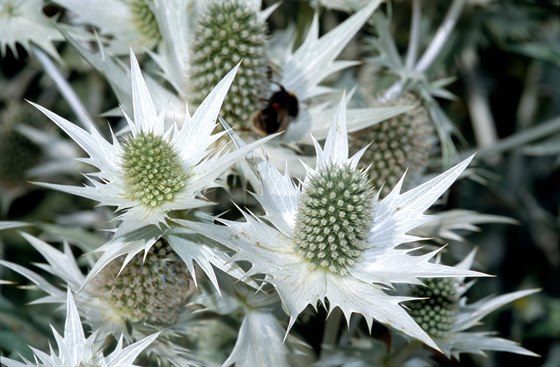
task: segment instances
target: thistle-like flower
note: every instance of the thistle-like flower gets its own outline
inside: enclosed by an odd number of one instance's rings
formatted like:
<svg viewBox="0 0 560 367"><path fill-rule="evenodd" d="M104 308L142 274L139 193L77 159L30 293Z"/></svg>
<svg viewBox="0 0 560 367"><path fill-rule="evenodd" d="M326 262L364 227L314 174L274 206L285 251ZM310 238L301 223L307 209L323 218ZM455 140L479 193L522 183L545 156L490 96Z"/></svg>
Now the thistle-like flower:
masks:
<svg viewBox="0 0 560 367"><path fill-rule="evenodd" d="M127 267L120 271L124 259L120 257L104 268L98 276L89 281L80 269L70 247L65 242L63 252L26 233L21 235L47 260L47 264L38 264L42 269L48 272L74 293L77 306L86 323L102 338L112 335L116 338L122 336L129 343L142 339L156 331L162 331L161 336L148 347L147 353L154 355L160 360L178 367L193 364L196 359L187 349L174 343L174 336L189 336L189 310L185 307L188 300L196 290L194 282L182 261L170 249L163 241L158 242L145 256L139 255L131 259ZM65 299L65 290L50 282L35 271L8 261L0 260L0 264L26 277L48 295L33 301L34 304L49 303L63 304Z"/></svg>
<svg viewBox="0 0 560 367"><path fill-rule="evenodd" d="M112 305L120 316L130 322L140 322L161 327L165 327L175 324L178 315L188 300L196 291L195 285L185 265L181 260L164 241L160 239L150 250L145 257L137 256L121 271L124 259L120 258L112 262L87 284L86 288L94 295L105 300Z"/></svg>
<svg viewBox="0 0 560 367"><path fill-rule="evenodd" d="M350 153L354 153L371 143L370 147L364 154L362 161L362 166L372 165L368 172L375 187L383 188L382 193L387 194L396 184L406 171L407 175L404 188L413 187L423 173L428 164L429 159L437 140L433 124L425 107L413 95L407 94L390 103L415 106L413 109L375 125L357 132L351 136Z"/></svg>
<svg viewBox="0 0 560 367"><path fill-rule="evenodd" d="M379 200L364 171L357 168L363 150L349 159L346 124L346 110L344 98L339 105L323 149L316 141L317 164L315 169L308 168L308 173L301 185L295 186L287 173L283 175L267 162L254 163L263 185L257 197L266 212L264 221L244 211L245 223L218 219L227 226L220 226L179 220L182 224L235 250L234 260L247 261L253 264L248 275L265 274L264 280L275 287L290 317L289 328L294 324L299 314L310 304L315 307L318 301L329 304L329 309L340 308L348 320L353 312L363 315L370 327L375 319L437 348L428 335L419 327L399 304L408 298L386 294L394 282L420 284L418 277L480 276L480 273L429 262L436 252L415 256L410 249L396 249L398 245L419 239L406 233L434 218L423 214L457 178L469 163L468 159L426 183L400 195L402 179L384 200Z"/></svg>
<svg viewBox="0 0 560 367"><path fill-rule="evenodd" d="M44 352L34 348L32 348L36 362L31 362L25 359L21 362L0 356L0 362L8 367L16 367L35 366L40 365L46 367L75 366L78 367L82 366L113 367L111 366L134 367L133 361L159 336L159 333L155 333L123 348L123 340L122 336L118 338L118 342L114 350L109 354L104 356L99 343L96 339L98 334L95 332L86 338L82 326L76 305L71 291L67 290L66 303L67 316L64 329L64 336L62 336L52 327L53 333L56 340L58 348L58 354L51 349L50 354Z"/></svg>
<svg viewBox="0 0 560 367"><path fill-rule="evenodd" d="M538 289L523 290L494 297L488 297L471 304L467 304L467 299L464 295L474 282L464 283L464 278L435 278L425 280L424 285L412 287L411 295L422 299L406 303L411 315L424 330L430 335L441 350L447 357L459 359L460 354L469 353L485 355L484 351L502 351L531 356L539 356L512 341L492 336L492 332L468 332L467 330L476 325L480 324L480 320L498 308L525 296L538 292ZM470 269L476 251L472 251L466 258L457 265L457 268Z"/></svg>
<svg viewBox="0 0 560 367"><path fill-rule="evenodd" d="M167 129L164 125L165 108L157 111L134 55L131 51L132 88L134 117L126 117L131 133L124 142L119 142L113 134L111 142L106 141L92 124L88 132L41 106L35 105L82 147L90 156L83 161L99 169L97 173L87 176L92 184L81 187L42 183L43 186L98 201L100 205L115 206L123 213L118 217L122 221L115 233L117 237L146 226L164 224L170 211L195 208L208 204L198 197L205 189L218 186L215 180L237 160L244 156L255 145L229 153L212 154L208 149L222 134L212 134L219 109L236 72L237 66L222 80L197 109L192 118L188 113L180 127L174 125Z"/></svg>

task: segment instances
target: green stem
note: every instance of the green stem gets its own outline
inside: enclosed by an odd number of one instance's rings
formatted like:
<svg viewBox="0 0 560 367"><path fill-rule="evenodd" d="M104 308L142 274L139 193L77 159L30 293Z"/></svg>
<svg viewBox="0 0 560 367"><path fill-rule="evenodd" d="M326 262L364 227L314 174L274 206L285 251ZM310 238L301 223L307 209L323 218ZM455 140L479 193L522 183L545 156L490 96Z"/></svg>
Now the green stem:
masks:
<svg viewBox="0 0 560 367"><path fill-rule="evenodd" d="M426 71L436 59L451 34L460 15L466 0L454 0L448 11L444 20L438 29L432 41L422 56L415 68L416 71L420 73Z"/></svg>
<svg viewBox="0 0 560 367"><path fill-rule="evenodd" d="M426 71L432 64L439 55L443 47L447 41L453 30L460 15L466 0L454 0L447 13L445 18L438 29L430 44L414 68L415 74L420 74ZM389 87L380 99L382 101L387 101L392 99L399 95L403 90L406 84L407 80L399 80Z"/></svg>
<svg viewBox="0 0 560 367"><path fill-rule="evenodd" d="M482 149L493 146L496 142L497 136L494 119L491 112L485 88L483 87L477 72L478 61L478 57L475 50L471 47L464 49L461 55L461 65L465 76L465 80L467 91L467 103L470 113L472 126L474 131L478 147Z"/></svg>
<svg viewBox="0 0 560 367"><path fill-rule="evenodd" d="M384 367L397 367L401 366L419 349L424 345L418 340L413 340L404 347L400 349L394 353L388 356L389 357L385 360Z"/></svg>
<svg viewBox="0 0 560 367"><path fill-rule="evenodd" d="M497 141L493 146L483 149L478 152L476 157L479 159L493 154L515 149L535 140L550 136L560 131L560 117L556 117L552 119L531 128L522 131L507 138ZM469 150L461 155L465 157L474 153L476 150Z"/></svg>
<svg viewBox="0 0 560 367"><path fill-rule="evenodd" d="M325 328L321 345L321 359L332 352L332 351L336 349L336 345L338 337L340 326L342 319L342 313L338 307L333 309L326 322Z"/></svg>
<svg viewBox="0 0 560 367"><path fill-rule="evenodd" d="M420 28L422 12L422 7L421 0L413 0L412 5L412 10L411 27L409 37L409 43L408 45L405 66L408 69L412 69L416 62L420 40Z"/></svg>

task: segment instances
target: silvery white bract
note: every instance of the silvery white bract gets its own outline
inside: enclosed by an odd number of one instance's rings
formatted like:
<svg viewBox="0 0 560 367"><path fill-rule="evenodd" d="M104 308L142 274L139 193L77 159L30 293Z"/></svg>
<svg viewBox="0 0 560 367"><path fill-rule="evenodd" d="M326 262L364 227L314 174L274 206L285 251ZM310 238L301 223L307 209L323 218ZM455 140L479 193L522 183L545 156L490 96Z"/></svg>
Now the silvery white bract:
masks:
<svg viewBox="0 0 560 367"><path fill-rule="evenodd" d="M289 142L300 140L310 142L308 133L320 140L325 138L328 130L328 124L324 118L325 114L332 115L336 109L336 103L325 103L317 104L307 107L312 98L335 92L336 89L319 85L326 78L346 68L357 65L359 61L334 61L370 17L380 4L381 0L375 0L368 4L332 30L319 37L319 21L317 13L314 18L304 41L296 50L292 52L295 39L291 36L287 45L281 43L276 46L274 62L282 71L279 83L296 95L302 106L300 114L291 124L283 139ZM368 116L358 109L349 109L348 114L348 130L354 130L365 127L364 123L370 125L404 111L396 109L387 108L377 110L387 112L378 120L376 115L370 112L377 112L371 108Z"/></svg>
<svg viewBox="0 0 560 367"><path fill-rule="evenodd" d="M197 196L206 189L218 186L215 180L235 162L255 146L263 143L265 139L255 145L229 153L212 153L211 146L222 134L212 134L222 101L235 75L236 67L230 72L197 109L193 116L187 115L180 128L175 125L168 129L164 127L165 108L156 109L135 57L131 52L132 89L134 118L126 117L131 133L125 142L119 142L112 133L112 142L106 141L93 125L86 131L43 107L35 105L61 128L87 152L89 157L81 160L97 168L99 172L87 175L90 185L80 187L42 183L43 186L98 201L102 206L115 206L121 214L118 218L121 222L115 233L117 237L146 226L164 224L169 211L195 208L209 204Z"/></svg>
<svg viewBox="0 0 560 367"><path fill-rule="evenodd" d="M118 342L115 348L109 355L105 356L101 350L101 345L96 341L97 331L86 338L80 321L80 317L73 298L72 292L68 289L66 301L67 316L64 329L64 336L62 336L52 327L53 333L57 343L58 349L58 354L51 349L49 354L31 347L37 362L31 362L25 359L21 362L0 356L0 362L8 367L14 367L37 366L40 362L40 366L49 367L72 366L87 366L110 367L116 366L127 367L135 367L133 363L140 353L158 337L159 333L154 334L123 348L123 337L118 338Z"/></svg>
<svg viewBox="0 0 560 367"><path fill-rule="evenodd" d="M345 103L344 98L339 105L323 149L316 141L317 163L316 169L308 168L308 173L301 185L295 185L287 173L283 175L267 162L255 163L263 187L256 196L267 213L263 220L244 210L245 222L221 220L226 226L197 223L182 220L178 222L235 250L234 260L251 262L252 266L248 275L265 274L264 280L275 287L290 317L289 328L293 326L299 314L309 305L316 307L318 300L324 304L328 301L330 310L339 307L348 321L352 313L362 314L371 328L374 319L416 338L437 349L436 345L399 304L411 298L391 295L386 292L393 289L393 283L407 283L420 284L419 277L442 277L479 276L483 274L464 269L449 267L429 261L437 251L415 256L410 249L397 249L397 245L422 239L406 233L435 218L423 214L456 179L467 166L472 157L413 190L400 194L402 180L387 197L380 201L362 172L356 168L364 149L349 159L348 152Z"/></svg>
<svg viewBox="0 0 560 367"><path fill-rule="evenodd" d="M222 366L266 366L285 367L301 365L306 365L310 361L305 359L310 353L311 347L294 336L289 336L284 340L285 330L281 325L274 313L275 306L278 305L278 298L264 292L256 292L248 287L244 288L237 287L234 292L237 298L229 302L236 303L243 309L244 315L234 347L229 356ZM232 297L227 292L224 297ZM224 298L221 298L220 303L224 303Z"/></svg>

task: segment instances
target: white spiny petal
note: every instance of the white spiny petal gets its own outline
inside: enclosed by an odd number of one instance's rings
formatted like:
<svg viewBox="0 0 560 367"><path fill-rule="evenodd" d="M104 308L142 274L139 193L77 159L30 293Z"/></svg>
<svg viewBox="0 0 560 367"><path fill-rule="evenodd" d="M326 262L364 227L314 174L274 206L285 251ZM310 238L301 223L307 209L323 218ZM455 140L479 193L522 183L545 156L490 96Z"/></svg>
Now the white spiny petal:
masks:
<svg viewBox="0 0 560 367"><path fill-rule="evenodd" d="M295 224L293 214L297 209L300 192L295 186L287 172L283 175L271 165L263 162L260 166L260 174L262 178L262 203L268 217L277 227L281 231L286 235L290 235Z"/></svg>
<svg viewBox="0 0 560 367"><path fill-rule="evenodd" d="M103 252L103 255L99 258L90 271L85 281L87 283L112 261L121 256L127 254L129 259L144 250L145 251L149 250L161 236L162 232L156 226L148 226L136 231L135 231L114 239L97 250L97 252ZM126 261L123 265L123 268L126 264Z"/></svg>
<svg viewBox="0 0 560 367"><path fill-rule="evenodd" d="M416 323L399 304L409 298L388 295L379 287L367 283L356 281L350 277L340 277L329 275L327 278L327 289L325 295L329 301L331 308L338 307L343 311L348 322L352 313L356 313L364 316L369 328L371 329L373 319L390 326L403 333L411 336L421 341L435 349L439 349L429 336Z"/></svg>
<svg viewBox="0 0 560 367"><path fill-rule="evenodd" d="M63 37L55 26L53 21L45 16L43 12L43 0L11 1L7 1L3 0L0 6L0 40L0 56L4 56L9 47L17 58L18 54L16 44L22 45L30 54L32 45L37 45L55 59L62 64L62 60L52 42L55 41L62 41Z"/></svg>
<svg viewBox="0 0 560 367"><path fill-rule="evenodd" d="M420 239L416 237L405 235L411 230L438 218L428 216L423 214L450 186L459 176L467 166L473 157L471 156L447 171L443 173L431 180L403 194L399 194L402 183L402 179L384 199L375 205L374 224L370 232L371 241L378 247L390 247L395 246L399 243L414 241Z"/></svg>
<svg viewBox="0 0 560 367"><path fill-rule="evenodd" d="M334 119L326 139L324 147L324 151L325 160L317 160L317 169L321 169L330 164L335 164L342 163L348 160L348 145L346 123L346 102L343 94L335 113Z"/></svg>
<svg viewBox="0 0 560 367"><path fill-rule="evenodd" d="M106 357L108 367L109 366L123 366L132 365L134 361L138 356L141 353L152 343L157 339L160 333L154 333L122 349L122 336L119 340L117 348L114 349L116 350Z"/></svg>
<svg viewBox="0 0 560 367"><path fill-rule="evenodd" d="M130 53L131 67L132 93L132 98L135 124L131 126L136 127L132 131L134 136L135 136L142 132L147 133L153 133L157 135L163 135L163 125L155 122L160 122L155 106L145 81L143 77L137 60L131 49Z"/></svg>
<svg viewBox="0 0 560 367"><path fill-rule="evenodd" d="M468 269L446 266L429 261L441 250L436 250L423 255L408 255L415 250L406 250L390 248L384 251L376 251L375 246L369 251L365 250L361 261L349 270L355 277L369 283L375 282L391 286L391 284L399 283L420 284L422 278L451 277L479 277L488 275Z"/></svg>
<svg viewBox="0 0 560 367"><path fill-rule="evenodd" d="M293 91L300 99L304 100L318 95L324 91L316 86L327 76L341 68L334 60L351 39L358 31L382 1L375 0L349 18L335 29L318 39L318 21L316 16L304 42L292 56L287 60L283 66L284 73L281 84L289 90Z"/></svg>
<svg viewBox="0 0 560 367"><path fill-rule="evenodd" d="M241 366L265 366L286 367L290 366L287 359L288 352L282 339L284 332L276 319L272 314L256 311L249 311L243 319L235 346L228 359L224 362L222 366L229 366L235 364Z"/></svg>
<svg viewBox="0 0 560 367"><path fill-rule="evenodd" d="M529 289L514 292L482 300L472 304L465 306L465 310L470 312L462 313L458 316L454 330L459 331L465 330L478 324L480 320L497 309L516 300L538 292L540 289Z"/></svg>
<svg viewBox="0 0 560 367"><path fill-rule="evenodd" d="M449 357L453 357L458 360L459 360L461 353L471 353L485 356L484 351L500 351L535 357L539 357L539 355L528 350L520 346L516 343L512 341L492 336L492 333L478 332L471 332L469 333L458 333L454 335L449 343L449 350L445 354Z"/></svg>

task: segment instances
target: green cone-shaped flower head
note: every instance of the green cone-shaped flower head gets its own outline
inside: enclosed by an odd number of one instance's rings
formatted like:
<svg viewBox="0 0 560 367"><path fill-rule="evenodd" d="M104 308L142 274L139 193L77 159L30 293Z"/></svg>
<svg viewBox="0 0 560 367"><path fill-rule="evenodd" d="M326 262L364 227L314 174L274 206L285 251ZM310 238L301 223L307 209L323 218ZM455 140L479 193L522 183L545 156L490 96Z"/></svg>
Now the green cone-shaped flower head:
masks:
<svg viewBox="0 0 560 367"><path fill-rule="evenodd" d="M4 187L8 188L26 184L26 172L38 163L41 156L41 148L19 132L17 130L17 126L21 124L32 124L37 117L33 112L31 106L23 106L17 103L10 103L5 110L0 113L0 182Z"/></svg>
<svg viewBox="0 0 560 367"><path fill-rule="evenodd" d="M131 260L120 273L124 258L120 258L110 263L91 281L93 292L110 303L122 317L132 322L145 322L153 325L164 326L170 326L175 322L179 312L189 298L195 291L194 283L184 263L164 241L159 241L150 249L145 260L141 253Z"/></svg>
<svg viewBox="0 0 560 367"><path fill-rule="evenodd" d="M150 7L149 3L152 0L127 0L135 28L147 42L149 44L155 45L161 40L161 36L156 19Z"/></svg>
<svg viewBox="0 0 560 367"><path fill-rule="evenodd" d="M425 286L418 286L413 289L412 294L413 297L426 297L426 299L410 302L408 305L411 315L420 326L431 336L435 338L444 338L453 326L458 312L459 292L458 288L459 284L456 279L448 278L432 278L424 281Z"/></svg>
<svg viewBox="0 0 560 367"><path fill-rule="evenodd" d="M362 253L372 221L372 207L374 192L367 178L366 174L347 165L340 165L332 164L316 172L303 192L302 199L297 212L294 234L294 244L299 254L307 260L311 268L321 268L340 275L344 275L348 267L352 266Z"/></svg>
<svg viewBox="0 0 560 367"><path fill-rule="evenodd" d="M176 195L183 189L188 176L182 166L180 158L171 145L160 136L149 133L143 133L127 141L124 148L123 163L124 174L128 192L129 199L141 202L145 206L151 208L158 208L164 203L172 201Z"/></svg>
<svg viewBox="0 0 560 367"><path fill-rule="evenodd" d="M197 25L192 48L192 98L197 105L212 89L222 77L241 61L241 65L222 107L222 113L225 119L235 125L247 126L252 113L260 108L260 103L267 86L267 63L266 52L267 40L265 23L257 18L256 12L235 0L215 1L208 5L205 13L201 15Z"/></svg>
<svg viewBox="0 0 560 367"><path fill-rule="evenodd" d="M371 145L366 151L361 161L362 166L372 165L369 174L375 187L382 188L382 194L387 194L407 171L405 186L413 185L426 168L436 140L435 132L427 111L414 95L408 94L391 103L398 105L416 105L412 110L353 134L351 141L350 150L352 154L371 143Z"/></svg>

